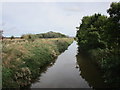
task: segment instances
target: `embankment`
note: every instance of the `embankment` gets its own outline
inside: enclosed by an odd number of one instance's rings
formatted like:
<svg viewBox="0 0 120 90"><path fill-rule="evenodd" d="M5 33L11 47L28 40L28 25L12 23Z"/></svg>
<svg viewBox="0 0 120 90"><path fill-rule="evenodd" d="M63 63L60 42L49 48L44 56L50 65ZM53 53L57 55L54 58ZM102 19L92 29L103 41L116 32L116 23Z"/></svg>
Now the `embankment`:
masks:
<svg viewBox="0 0 120 90"><path fill-rule="evenodd" d="M42 67L43 67L47 64L51 62L62 52L72 43L73 39L71 38L58 38L54 39L38 39L34 41L13 41L11 44L11 41L3 41L3 46L2 57L3 65L2 70L3 68L2 75L2 82L3 88L15 88L24 87L30 85L33 81L34 80L40 75L40 71Z"/></svg>

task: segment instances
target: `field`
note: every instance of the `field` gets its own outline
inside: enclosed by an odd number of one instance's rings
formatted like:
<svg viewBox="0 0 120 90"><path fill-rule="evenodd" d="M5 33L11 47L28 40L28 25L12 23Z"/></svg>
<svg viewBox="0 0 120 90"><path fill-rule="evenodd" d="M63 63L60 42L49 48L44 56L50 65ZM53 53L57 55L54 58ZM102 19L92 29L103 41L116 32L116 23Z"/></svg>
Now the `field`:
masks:
<svg viewBox="0 0 120 90"><path fill-rule="evenodd" d="M2 64L3 62L2 69L3 69L2 74L2 78L3 76L2 82L3 88L11 87L13 88L24 87L29 85L40 75L40 71L42 67L43 67L47 64L52 62L60 53L67 49L68 46L72 43L73 39L73 38L54 38L49 39L37 39L33 41L30 41L22 39L15 39L11 40L7 39L2 41Z"/></svg>

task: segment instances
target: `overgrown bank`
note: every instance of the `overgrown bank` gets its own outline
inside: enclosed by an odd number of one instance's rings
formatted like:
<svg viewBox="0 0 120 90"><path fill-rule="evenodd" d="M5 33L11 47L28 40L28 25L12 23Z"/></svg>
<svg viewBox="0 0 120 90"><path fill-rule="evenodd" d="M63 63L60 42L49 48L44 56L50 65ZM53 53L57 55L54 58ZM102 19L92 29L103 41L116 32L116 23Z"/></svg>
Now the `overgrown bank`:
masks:
<svg viewBox="0 0 120 90"><path fill-rule="evenodd" d="M87 16L83 17L82 22L78 28L77 26L78 31L77 32L77 36L78 42L80 49L81 50L90 54L92 58L103 71L104 72L104 76L105 81L110 87L119 88L120 86L120 47L119 49L120 45L120 2L112 3L110 7L107 11L108 12L110 16L108 17L104 15L99 14L95 14L91 16Z"/></svg>
<svg viewBox="0 0 120 90"><path fill-rule="evenodd" d="M25 41L21 42L15 41L11 43L9 42L11 41L3 41L3 50L2 54L3 58L2 57L3 63L3 69L2 73L3 77L2 82L3 88L18 87L24 87L31 84L33 80L37 78L40 74L40 72L41 68L52 61L62 52L72 43L73 39L71 38L57 38L55 39L37 39L33 41Z"/></svg>

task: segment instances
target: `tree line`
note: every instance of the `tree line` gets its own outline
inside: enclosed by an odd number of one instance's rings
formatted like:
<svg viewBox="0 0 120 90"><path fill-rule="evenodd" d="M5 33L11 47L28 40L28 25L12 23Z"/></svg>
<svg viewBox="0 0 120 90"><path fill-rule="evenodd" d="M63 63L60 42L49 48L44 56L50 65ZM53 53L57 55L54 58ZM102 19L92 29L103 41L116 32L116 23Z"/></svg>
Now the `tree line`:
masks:
<svg viewBox="0 0 120 90"><path fill-rule="evenodd" d="M99 66L100 66L104 73L105 82L113 87L119 87L120 85L120 50L120 15L120 2L114 2L112 3L111 3L110 7L107 11L107 12L109 15L109 17L104 15L101 15L100 13L92 15L93 16L86 16L82 18L82 21L79 27L75 27L77 28L77 35L76 35L80 50L88 53L93 57Z"/></svg>
<svg viewBox="0 0 120 90"><path fill-rule="evenodd" d="M66 38L70 37L66 35L58 32L49 31L51 32L37 34L24 34L20 37L16 37L12 35L11 37L5 37L2 35L2 31L0 34L1 34L1 38L8 38L12 40L13 39L19 38L29 40L34 40L40 38Z"/></svg>
<svg viewBox="0 0 120 90"><path fill-rule="evenodd" d="M65 35L57 32L54 32L50 31L50 32L38 34L26 34L21 36L21 38L25 39L29 39L42 38L62 38L69 37Z"/></svg>

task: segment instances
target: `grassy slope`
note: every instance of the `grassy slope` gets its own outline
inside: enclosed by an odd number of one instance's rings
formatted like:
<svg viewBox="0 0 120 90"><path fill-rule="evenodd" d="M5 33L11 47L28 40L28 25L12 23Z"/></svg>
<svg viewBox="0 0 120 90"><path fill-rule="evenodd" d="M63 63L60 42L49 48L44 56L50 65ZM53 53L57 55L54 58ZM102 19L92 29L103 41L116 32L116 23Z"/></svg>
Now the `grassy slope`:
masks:
<svg viewBox="0 0 120 90"><path fill-rule="evenodd" d="M55 39L39 39L32 42L32 41L25 41L21 42L17 41L14 40L11 44L10 41L3 41L3 50L2 54L3 58L3 87L23 87L28 85L31 84L32 80L36 78L40 75L40 69L45 65L49 63L62 52L72 43L73 39L67 38L57 39L57 38Z"/></svg>

